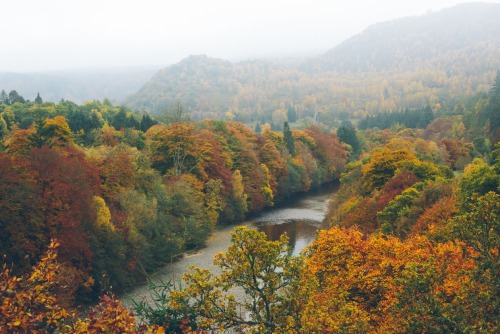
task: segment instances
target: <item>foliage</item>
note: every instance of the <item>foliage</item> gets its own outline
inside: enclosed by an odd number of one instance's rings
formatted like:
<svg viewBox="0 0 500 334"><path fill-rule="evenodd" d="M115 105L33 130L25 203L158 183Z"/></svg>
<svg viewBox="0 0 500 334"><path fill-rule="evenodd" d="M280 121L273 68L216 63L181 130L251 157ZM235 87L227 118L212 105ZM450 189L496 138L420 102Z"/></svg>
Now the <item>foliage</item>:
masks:
<svg viewBox="0 0 500 334"><path fill-rule="evenodd" d="M12 271L4 262L0 276L0 331L8 333L90 333L164 333L164 328L156 326L137 326L138 321L131 312L121 306L119 301L112 294L101 296L101 302L96 306L91 308L87 317L77 317L75 310L69 310L60 306L57 296L64 283L59 277L60 271L64 270L57 261L57 248L60 244L53 239L41 259L26 278L12 275Z"/></svg>
<svg viewBox="0 0 500 334"><path fill-rule="evenodd" d="M59 268L56 259L56 249L59 245L56 241L52 241L49 246L47 251L36 266L32 270L31 274L25 279L18 277L12 275L12 269L9 269L5 263L3 264L2 271L0 278L0 294L2 302L0 316L0 332L30 332L35 333L52 332L59 328L66 332L70 332L69 321L74 315L57 305L55 296L52 292L56 285L56 281Z"/></svg>
<svg viewBox="0 0 500 334"><path fill-rule="evenodd" d="M232 245L228 248L227 252L216 255L214 262L221 270L221 274L215 277L208 271L193 267L184 277L188 286L185 289L171 292L171 305L180 312L197 315L200 328L219 330L231 328L252 332L277 332L286 330L288 322L296 320L297 309L293 299L294 294L298 288L297 281L301 265L300 259L288 255L290 251L287 238L283 235L278 241L267 241L264 233L245 227L237 227L233 233L231 239ZM242 289L246 297L237 300L229 291L236 288Z"/></svg>

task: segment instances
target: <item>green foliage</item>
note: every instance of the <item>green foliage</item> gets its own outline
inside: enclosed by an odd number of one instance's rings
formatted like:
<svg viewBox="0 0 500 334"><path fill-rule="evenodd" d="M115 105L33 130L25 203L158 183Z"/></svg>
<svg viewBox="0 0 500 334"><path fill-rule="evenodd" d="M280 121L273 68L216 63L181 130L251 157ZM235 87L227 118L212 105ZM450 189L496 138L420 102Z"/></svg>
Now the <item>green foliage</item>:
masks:
<svg viewBox="0 0 500 334"><path fill-rule="evenodd" d="M298 310L292 308L289 299L293 295L299 276L301 265L301 259L289 256L290 251L287 238L284 234L278 241L267 241L264 233L245 227L238 227L232 234L231 240L232 244L226 252L216 255L214 262L221 270L221 275L215 276L206 270L194 268L184 276L188 286L182 290L172 292L172 305L185 314L197 314L200 328L219 330L234 328L239 328L248 331L265 333L286 330L288 316L292 317ZM234 288L239 288L243 290L246 298L236 300L234 296L225 292Z"/></svg>
<svg viewBox="0 0 500 334"><path fill-rule="evenodd" d="M388 129L399 123L403 128L425 128L435 119L430 105L423 108L414 110L407 109L404 111L382 112L372 116L368 116L359 121L358 127L363 130L371 128Z"/></svg>
<svg viewBox="0 0 500 334"><path fill-rule="evenodd" d="M137 317L147 324L161 326L168 331L166 333L184 333L187 328L193 330L197 330L196 318L196 314L186 314L178 311L169 305L169 295L171 291L176 289L176 285L171 281L165 282L161 280L159 281L154 281L148 277L148 286L149 296L151 300L147 302L143 300L139 300L131 299L134 311Z"/></svg>
<svg viewBox="0 0 500 334"><path fill-rule="evenodd" d="M289 127L288 122L284 122L283 126L283 130L284 142L286 147L288 151L292 156L296 156L295 144L293 136Z"/></svg>
<svg viewBox="0 0 500 334"><path fill-rule="evenodd" d="M337 135L340 141L347 144L351 146L353 154L353 157L355 157L361 153L361 145L353 125L349 123L338 128L337 131Z"/></svg>

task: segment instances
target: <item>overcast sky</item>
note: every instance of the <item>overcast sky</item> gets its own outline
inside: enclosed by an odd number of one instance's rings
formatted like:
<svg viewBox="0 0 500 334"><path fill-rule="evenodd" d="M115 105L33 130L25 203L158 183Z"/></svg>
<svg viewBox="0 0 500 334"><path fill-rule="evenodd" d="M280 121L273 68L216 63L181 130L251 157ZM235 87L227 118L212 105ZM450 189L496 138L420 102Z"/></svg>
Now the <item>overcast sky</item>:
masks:
<svg viewBox="0 0 500 334"><path fill-rule="evenodd" d="M0 0L0 71L23 72L83 68L155 65L166 65L174 63L192 54L203 54L235 61L250 58L292 56L310 56L322 53L374 23L407 16L421 15L467 1L453 0L348 0L344 1L320 0L128 0Z"/></svg>

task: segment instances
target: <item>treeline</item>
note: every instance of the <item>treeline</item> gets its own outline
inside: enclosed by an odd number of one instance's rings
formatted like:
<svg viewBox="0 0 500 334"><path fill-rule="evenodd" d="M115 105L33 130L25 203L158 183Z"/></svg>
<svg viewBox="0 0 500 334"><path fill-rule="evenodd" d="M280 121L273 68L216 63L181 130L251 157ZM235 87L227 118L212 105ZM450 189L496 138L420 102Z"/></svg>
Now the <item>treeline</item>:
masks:
<svg viewBox="0 0 500 334"><path fill-rule="evenodd" d="M58 104L39 102L0 103L0 175L0 247L5 263L15 264L17 274L24 272L36 263L54 237L59 243L59 261L63 268L57 278L67 284L59 296L64 304L93 300L104 290L120 291L144 278L144 274L177 257L186 250L201 247L216 225L241 220L249 213L263 209L286 197L338 178L346 161L346 151L334 133L325 133L314 127L299 131L275 132L266 129L259 135L239 123L207 120L199 122L159 124L147 115L139 116L127 109L104 102L91 102L80 106L66 100Z"/></svg>
<svg viewBox="0 0 500 334"><path fill-rule="evenodd" d="M161 71L142 87L139 92L129 97L125 103L136 110L146 110L156 114L171 107L176 101L180 101L186 105L194 119L202 119L206 118L232 120L247 123L255 123L280 125L285 120L303 125L318 121L330 127L338 127L343 120L357 121L380 112L396 112L402 109L420 109L430 106L436 112L436 106L446 110L459 102L463 96L487 92L495 77L495 68L465 71L445 71L442 66L436 66L433 70L423 67L397 72L377 71L366 73L321 72L313 74L299 70L297 64L284 61L249 61L233 64L222 60L199 56L193 56ZM294 117L286 119L288 112L293 110Z"/></svg>
<svg viewBox="0 0 500 334"><path fill-rule="evenodd" d="M429 106L419 109L411 110L407 109L403 111L385 112L378 113L372 116L367 116L358 122L358 128L362 130L370 128L388 129L395 125L401 126L405 128L426 128L434 119L434 115L432 110Z"/></svg>
<svg viewBox="0 0 500 334"><path fill-rule="evenodd" d="M239 228L232 234L232 244L225 253L216 255L213 263L219 267L220 275L197 267L184 275L187 285L181 289L173 290L156 306L136 305L136 311L148 324L161 324L170 330L179 330L179 322L188 325L191 330L214 331L230 328L241 330L276 333L358 332L367 333L461 333L470 332L495 333L499 331L500 223L500 146L491 136L492 149L479 150L470 139L482 130L484 142L487 133L497 133L491 121L469 123L468 112L476 112L470 119L479 119L495 94L494 88L489 97L473 98L457 109L458 114L437 118L424 129L366 130L357 132L365 150L358 160L348 164L341 177L341 188L331 201L325 221L330 230L322 231L301 257L288 256L290 250L285 235L275 241L268 241L262 233L246 228ZM338 134L340 138L351 142L356 131L346 123ZM222 292L232 288L242 288L247 295L240 300ZM152 291L160 297L161 286ZM478 104L484 107L468 109Z"/></svg>
<svg viewBox="0 0 500 334"><path fill-rule="evenodd" d="M348 164L341 178L341 189L332 199L325 221L330 229L319 232L317 238L300 257L290 256L291 251L286 235L275 241L266 240L265 234L243 227L233 232L231 245L226 252L215 256L213 263L219 267L220 274L195 267L184 275L186 287L174 290L171 286L156 286L151 292L162 301L154 306L137 303L135 309L148 325L162 325L169 330L183 332L179 324L188 325L189 330L207 332L231 328L239 330L276 333L360 332L365 333L463 333L467 332L496 333L500 328L498 315L500 304L498 297L500 282L500 143L485 158L477 158L465 168L463 175L457 177L439 156L422 154L422 146L433 147L432 142L401 131L377 130L371 132L372 138L385 138L357 160ZM223 292L233 288L245 290L245 298L238 298ZM169 298L160 292L170 291Z"/></svg>

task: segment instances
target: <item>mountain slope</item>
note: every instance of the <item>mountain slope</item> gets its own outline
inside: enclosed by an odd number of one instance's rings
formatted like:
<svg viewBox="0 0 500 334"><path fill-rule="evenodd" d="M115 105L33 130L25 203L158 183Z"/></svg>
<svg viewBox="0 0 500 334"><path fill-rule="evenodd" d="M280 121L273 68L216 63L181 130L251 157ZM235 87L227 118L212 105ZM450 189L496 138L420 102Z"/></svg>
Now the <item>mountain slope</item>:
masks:
<svg viewBox="0 0 500 334"><path fill-rule="evenodd" d="M492 4L466 3L434 13L416 17L410 17L373 25L360 34L351 38L317 58L308 62L306 67L316 71L335 71L350 72L383 70L400 71L412 69L421 66L433 67L442 69L443 65L449 70L457 70L455 64L460 61L474 61L466 66L475 70L490 69L492 64L498 66L498 58L500 54L500 4Z"/></svg>
<svg viewBox="0 0 500 334"><path fill-rule="evenodd" d="M392 111L408 108L445 107L463 96L488 91L500 66L500 10L500 4L485 4L474 3L461 5L435 13L377 24L322 55L308 60L262 60L233 63L204 56L193 56L159 72L137 93L129 97L126 102L131 108L160 112L176 101L186 104L194 119L227 117L244 122L267 122L282 123L278 110L293 108L298 117L310 123L320 117L322 122L336 126L340 119L352 118L356 119L381 111Z"/></svg>

